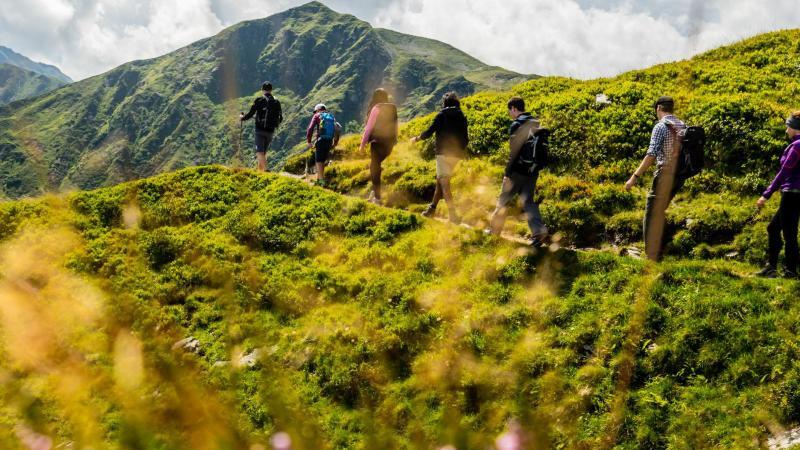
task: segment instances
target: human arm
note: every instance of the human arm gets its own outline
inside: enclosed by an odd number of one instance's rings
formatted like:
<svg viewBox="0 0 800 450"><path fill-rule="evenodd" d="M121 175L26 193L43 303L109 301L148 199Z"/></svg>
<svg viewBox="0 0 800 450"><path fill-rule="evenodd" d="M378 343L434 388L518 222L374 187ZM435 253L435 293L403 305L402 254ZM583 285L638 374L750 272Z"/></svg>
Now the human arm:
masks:
<svg viewBox="0 0 800 450"><path fill-rule="evenodd" d="M644 158L639 166L625 184L625 190L630 191L637 183L639 178L643 177L646 172L656 161L656 157L648 153Z"/></svg>
<svg viewBox="0 0 800 450"><path fill-rule="evenodd" d="M314 114L308 127L306 137L309 147L312 143L312 139L314 131L319 125L321 120L319 114Z"/></svg>
<svg viewBox="0 0 800 450"><path fill-rule="evenodd" d="M379 106L374 106L370 112L367 123L365 128L360 147L360 151L363 152L367 144L371 139L371 135L374 129L379 113Z"/></svg>
<svg viewBox="0 0 800 450"><path fill-rule="evenodd" d="M625 189L629 191L635 186L639 178L643 177L647 170L658 161L658 155L661 150L663 153L663 148L666 142L666 138L669 131L666 125L661 122L654 127L646 155L639 166L629 179L625 184Z"/></svg>
<svg viewBox="0 0 800 450"><path fill-rule="evenodd" d="M430 126L418 136L412 138L412 142L423 141L428 139L440 130L442 121L443 121L441 112L434 118L434 119Z"/></svg>
<svg viewBox="0 0 800 450"><path fill-rule="evenodd" d="M780 189L782 185L800 161L800 146L792 145L786 152L786 156L783 160L780 170L770 185L762 194L762 198L765 199L764 204L772 195L772 194Z"/></svg>
<svg viewBox="0 0 800 450"><path fill-rule="evenodd" d="M257 102L258 101L254 102L250 109L248 113L244 115L240 115L240 120L242 121L246 121L252 118L253 116L256 112L258 108L257 107Z"/></svg>

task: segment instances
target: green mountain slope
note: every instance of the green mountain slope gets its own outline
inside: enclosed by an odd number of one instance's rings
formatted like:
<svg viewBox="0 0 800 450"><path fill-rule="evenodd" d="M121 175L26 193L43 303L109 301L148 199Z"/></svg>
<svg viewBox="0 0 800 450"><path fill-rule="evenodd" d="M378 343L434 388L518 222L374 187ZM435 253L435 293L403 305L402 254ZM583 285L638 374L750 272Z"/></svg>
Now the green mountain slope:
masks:
<svg viewBox="0 0 800 450"><path fill-rule="evenodd" d="M766 246L766 226L779 202L773 200L765 212L756 213L755 201L777 172L779 158L787 143L784 121L791 111L800 109L800 30L789 30L758 36L687 60L623 74L614 78L583 81L554 77L531 80L503 93L484 92L465 99L462 104L470 124L472 158L463 162L453 181L456 199L467 222L482 227L493 209L508 152L507 137L509 123L506 102L513 94L525 97L531 111L553 132L551 152L555 162L540 176L539 189L544 219L565 245L581 247L625 246L641 242L643 200L651 181L648 176L633 193L624 192L623 185L644 156L656 118L651 104L661 95L673 95L677 102L677 115L692 125L702 125L708 133L707 170L689 181L668 212L668 232L673 238L668 251L675 255L701 257L727 257L763 264ZM420 212L433 196L435 175L431 142L415 145L401 144L384 164L390 204ZM357 153L358 145L352 138L345 139L336 161L327 172L334 190L364 196L369 190L366 155ZM405 140L420 133L434 118L430 115L409 122L400 133ZM523 235L528 232L523 220L511 220L506 231ZM289 171L301 171L304 165L299 157L288 163ZM596 95L603 93L611 104L597 104ZM514 210L513 219L522 213Z"/></svg>
<svg viewBox="0 0 800 450"><path fill-rule="evenodd" d="M405 118L421 110L429 113L439 94L451 88L467 94L481 90L505 88L529 78L485 65L448 46L425 39L378 30L352 16L338 14L317 1L265 19L240 23L213 36L159 58L128 63L107 73L77 83L50 95L0 111L0 180L7 195L18 196L60 188L102 186L195 164L222 163L251 158L251 125L246 128L241 149L237 120L239 111L248 108L262 81L269 80L277 87L276 94L284 105L285 122L276 139L270 161L277 165L303 137L314 104L324 101L351 130L363 122L370 93L380 85L395 92Z"/></svg>
<svg viewBox="0 0 800 450"><path fill-rule="evenodd" d="M23 449L20 439L33 431L53 438L53 447L204 449L268 448L269 436L280 430L291 433L296 449L430 449L450 443L460 449L487 448L511 417L520 422L531 448L763 448L770 431L800 421L797 281L747 279L753 267L730 261L675 261L656 266L602 252L537 252L460 227L425 221L405 212L380 208L286 178L205 166L68 197L0 203L0 445L9 450Z"/></svg>
<svg viewBox="0 0 800 450"><path fill-rule="evenodd" d="M7 63L0 63L0 106L11 102L44 94L64 85L62 81L43 75L23 69Z"/></svg>
<svg viewBox="0 0 800 450"><path fill-rule="evenodd" d="M33 61L23 55L15 52L9 48L0 45L0 64L6 63L59 81L62 85L71 83L73 80L62 72L57 67L50 65Z"/></svg>

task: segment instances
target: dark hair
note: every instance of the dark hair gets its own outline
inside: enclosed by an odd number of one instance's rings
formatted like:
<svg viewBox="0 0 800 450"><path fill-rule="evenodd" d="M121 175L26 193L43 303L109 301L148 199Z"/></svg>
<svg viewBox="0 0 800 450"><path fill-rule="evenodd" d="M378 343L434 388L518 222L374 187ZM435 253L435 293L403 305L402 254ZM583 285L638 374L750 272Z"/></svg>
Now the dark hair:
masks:
<svg viewBox="0 0 800 450"><path fill-rule="evenodd" d="M800 111L794 111L787 120L786 123L787 127L797 130L800 130Z"/></svg>
<svg viewBox="0 0 800 450"><path fill-rule="evenodd" d="M369 118L369 115L375 105L382 103L389 103L389 95L387 91L382 88L377 88L374 92L367 111L367 118Z"/></svg>
<svg viewBox="0 0 800 450"><path fill-rule="evenodd" d="M456 107L460 107L460 101L458 96L455 92L451 92L445 93L442 99L442 104L443 108Z"/></svg>
<svg viewBox="0 0 800 450"><path fill-rule="evenodd" d="M661 97L655 102L654 107L657 110L660 105L662 110L663 111L669 113L673 113L675 105L673 97L666 96Z"/></svg>
<svg viewBox="0 0 800 450"><path fill-rule="evenodd" d="M273 90L273 88L272 84L268 82L264 82L262 85L262 89L263 91L267 91L269 92Z"/></svg>
<svg viewBox="0 0 800 450"><path fill-rule="evenodd" d="M508 109L516 108L519 111L524 112L525 110L525 100L520 97L512 97L508 102Z"/></svg>

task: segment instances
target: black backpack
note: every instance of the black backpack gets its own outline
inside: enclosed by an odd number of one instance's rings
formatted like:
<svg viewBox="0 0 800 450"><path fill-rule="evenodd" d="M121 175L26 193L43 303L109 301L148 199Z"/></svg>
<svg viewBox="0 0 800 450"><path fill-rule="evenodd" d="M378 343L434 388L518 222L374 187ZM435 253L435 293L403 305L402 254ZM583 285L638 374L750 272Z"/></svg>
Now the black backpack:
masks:
<svg viewBox="0 0 800 450"><path fill-rule="evenodd" d="M280 125L283 119L282 114L281 106L280 102L273 97L268 97L263 108L258 111L257 118L260 128L272 132Z"/></svg>
<svg viewBox="0 0 800 450"><path fill-rule="evenodd" d="M681 137L681 147L678 161L676 174L680 177L687 179L699 174L705 166L705 155L704 153L706 141L706 134L704 128L695 126L687 128Z"/></svg>
<svg viewBox="0 0 800 450"><path fill-rule="evenodd" d="M521 149L518 158L518 162L521 167L525 168L530 172L541 169L547 166L549 162L549 142L550 130L545 128L535 129L532 128L529 132L528 137Z"/></svg>

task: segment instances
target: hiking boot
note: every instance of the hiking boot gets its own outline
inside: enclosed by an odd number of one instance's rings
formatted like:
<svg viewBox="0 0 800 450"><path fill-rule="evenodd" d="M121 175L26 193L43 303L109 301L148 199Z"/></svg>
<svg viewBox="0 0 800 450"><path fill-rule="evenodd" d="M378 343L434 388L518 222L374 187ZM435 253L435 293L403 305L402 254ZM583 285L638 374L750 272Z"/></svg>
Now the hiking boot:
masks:
<svg viewBox="0 0 800 450"><path fill-rule="evenodd" d="M534 248L542 248L547 246L546 242L542 240L539 238L533 238L531 241L530 245Z"/></svg>
<svg viewBox="0 0 800 450"><path fill-rule="evenodd" d="M795 270L784 269L783 274L783 278L796 280L799 278L798 275L797 271Z"/></svg>
<svg viewBox="0 0 800 450"><path fill-rule="evenodd" d="M756 273L755 274L756 277L767 278L777 278L778 275L776 270L773 266L769 265L767 265L760 271Z"/></svg>
<svg viewBox="0 0 800 450"><path fill-rule="evenodd" d="M538 234L533 236L531 242L532 246L537 248L544 247L548 245L549 235L545 233L543 234Z"/></svg>
<svg viewBox="0 0 800 450"><path fill-rule="evenodd" d="M433 205L431 204L427 206L427 207L421 214L423 217L430 218L434 217L436 209L437 208Z"/></svg>

